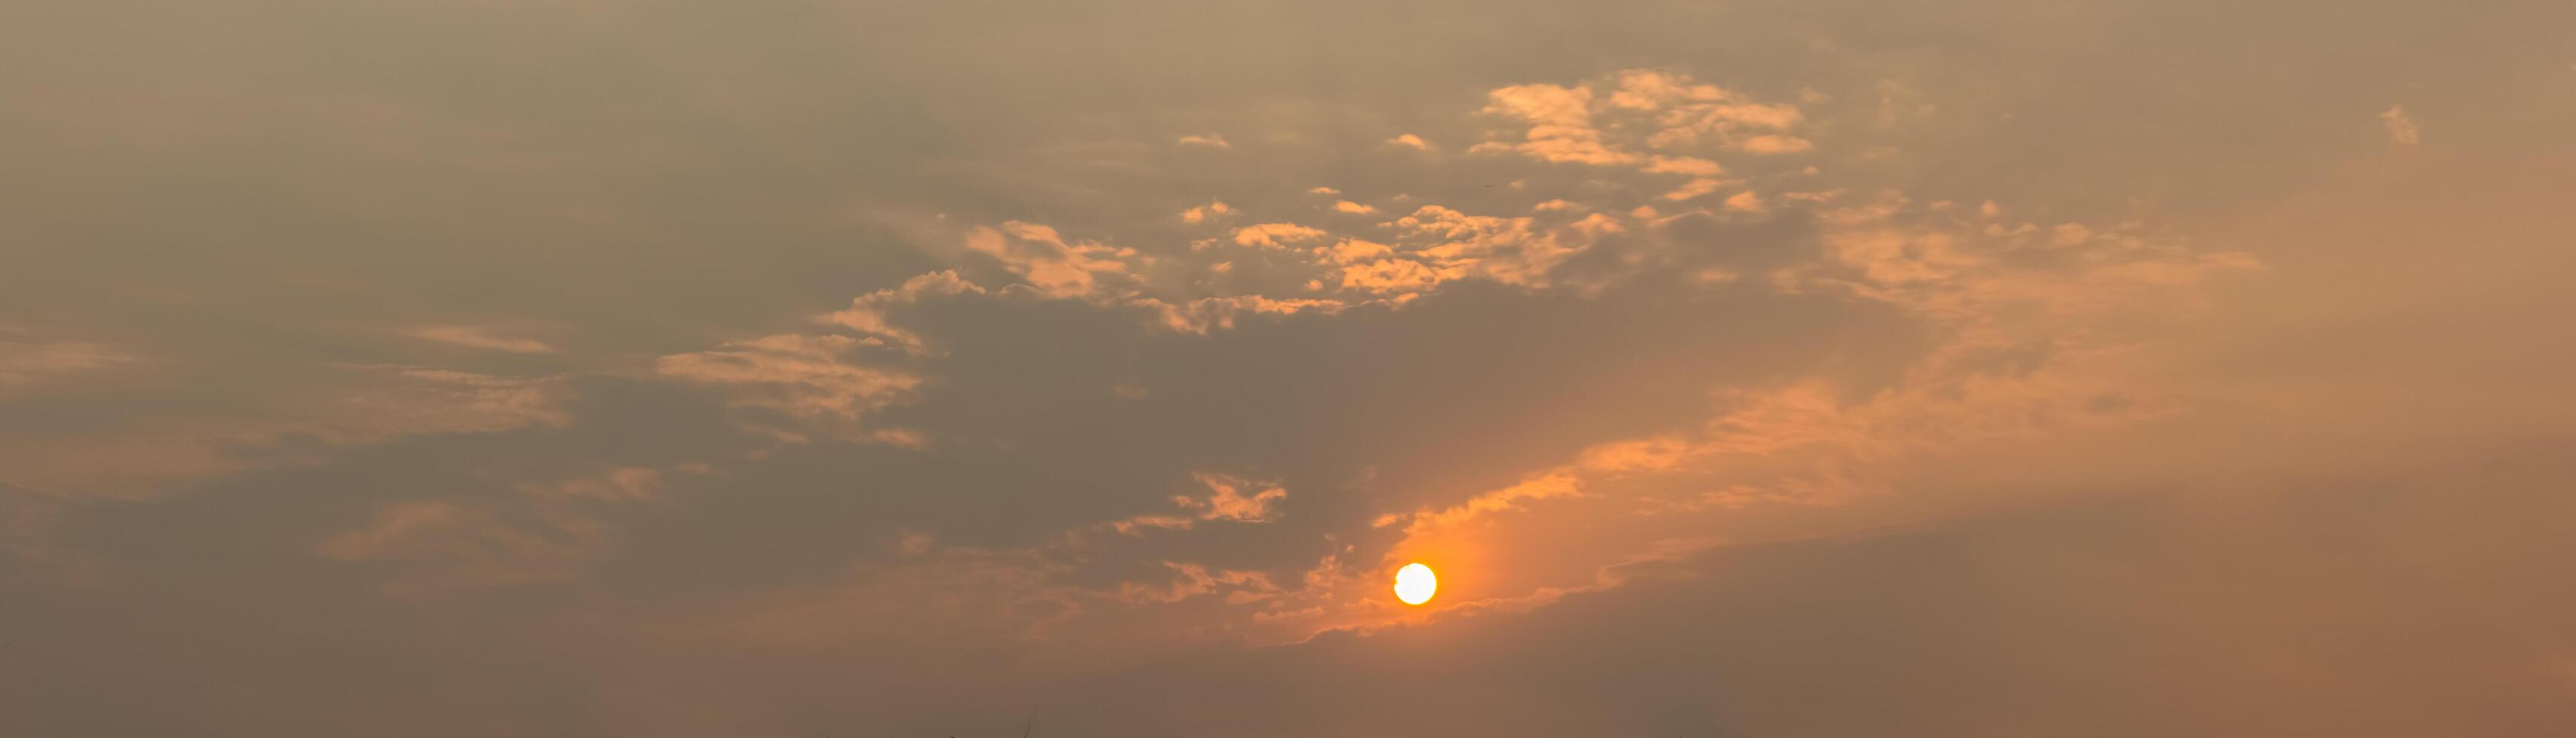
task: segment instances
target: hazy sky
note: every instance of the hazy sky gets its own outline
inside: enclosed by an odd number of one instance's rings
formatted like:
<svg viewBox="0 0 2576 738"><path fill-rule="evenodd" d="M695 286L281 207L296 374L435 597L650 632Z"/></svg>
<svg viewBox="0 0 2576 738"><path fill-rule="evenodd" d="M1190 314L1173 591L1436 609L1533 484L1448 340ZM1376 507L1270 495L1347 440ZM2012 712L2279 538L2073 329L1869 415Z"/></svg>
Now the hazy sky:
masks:
<svg viewBox="0 0 2576 738"><path fill-rule="evenodd" d="M16 736L1019 736L1987 736L2576 735L2576 289L2576 3L1985 0L675 2L670 0L41 0L0 4L0 734ZM1428 606L1397 603L1392 572L1418 560L1442 576Z"/></svg>

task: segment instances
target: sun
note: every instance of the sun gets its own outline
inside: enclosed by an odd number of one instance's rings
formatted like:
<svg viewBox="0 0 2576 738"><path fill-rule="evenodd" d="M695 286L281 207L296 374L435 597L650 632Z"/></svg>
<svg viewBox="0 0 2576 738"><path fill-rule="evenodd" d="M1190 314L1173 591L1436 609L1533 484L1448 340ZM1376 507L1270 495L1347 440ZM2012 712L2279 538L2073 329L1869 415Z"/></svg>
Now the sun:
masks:
<svg viewBox="0 0 2576 738"><path fill-rule="evenodd" d="M1396 574L1393 588L1399 600L1410 605L1420 605L1430 600L1434 595L1438 587L1437 577L1429 567L1420 563L1410 563L1400 569Z"/></svg>

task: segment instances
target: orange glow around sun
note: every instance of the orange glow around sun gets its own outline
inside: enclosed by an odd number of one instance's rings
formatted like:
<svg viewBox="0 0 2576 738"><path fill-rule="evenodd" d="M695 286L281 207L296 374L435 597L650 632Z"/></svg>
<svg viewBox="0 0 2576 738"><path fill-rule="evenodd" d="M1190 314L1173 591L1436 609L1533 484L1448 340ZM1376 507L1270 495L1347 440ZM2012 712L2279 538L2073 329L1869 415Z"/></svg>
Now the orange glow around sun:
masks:
<svg viewBox="0 0 2576 738"><path fill-rule="evenodd" d="M1397 572L1393 588L1399 600L1411 605L1420 605L1430 600L1436 592L1438 585L1437 577L1429 567L1420 563L1409 563Z"/></svg>

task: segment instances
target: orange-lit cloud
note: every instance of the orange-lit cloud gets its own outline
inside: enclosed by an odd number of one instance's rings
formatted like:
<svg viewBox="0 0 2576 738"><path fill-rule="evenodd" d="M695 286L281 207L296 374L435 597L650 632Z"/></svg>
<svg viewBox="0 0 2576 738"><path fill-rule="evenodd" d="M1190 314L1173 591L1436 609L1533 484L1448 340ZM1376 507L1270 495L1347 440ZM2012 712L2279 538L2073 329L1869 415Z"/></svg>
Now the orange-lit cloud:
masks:
<svg viewBox="0 0 2576 738"><path fill-rule="evenodd" d="M1231 207L1222 201L1211 201L1208 205L1198 206L1187 209L1180 214L1180 218L1184 223L1197 224L1206 221L1212 218L1230 215L1233 211Z"/></svg>
<svg viewBox="0 0 2576 738"><path fill-rule="evenodd" d="M1327 235L1325 231L1289 223L1262 223L1235 229L1231 237L1237 245L1280 248L1294 243L1322 238Z"/></svg>

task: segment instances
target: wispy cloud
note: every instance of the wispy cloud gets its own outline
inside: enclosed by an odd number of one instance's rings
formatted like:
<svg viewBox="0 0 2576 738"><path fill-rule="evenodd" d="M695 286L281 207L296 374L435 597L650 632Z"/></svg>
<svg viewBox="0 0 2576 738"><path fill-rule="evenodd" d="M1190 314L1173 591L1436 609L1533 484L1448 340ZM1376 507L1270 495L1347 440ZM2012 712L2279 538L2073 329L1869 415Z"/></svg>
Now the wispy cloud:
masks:
<svg viewBox="0 0 2576 738"><path fill-rule="evenodd" d="M472 325L425 326L411 330L406 333L415 337L458 346L511 353L533 354L553 352L553 347L537 339L500 335L493 327Z"/></svg>
<svg viewBox="0 0 2576 738"><path fill-rule="evenodd" d="M36 343L28 342L0 341L0 395L54 379L134 363L136 357L103 344L73 341Z"/></svg>
<svg viewBox="0 0 2576 738"><path fill-rule="evenodd" d="M2405 111L2402 105L2393 105L2378 115L2385 127L2389 143L2404 146L2413 146L2421 143L2421 128Z"/></svg>

